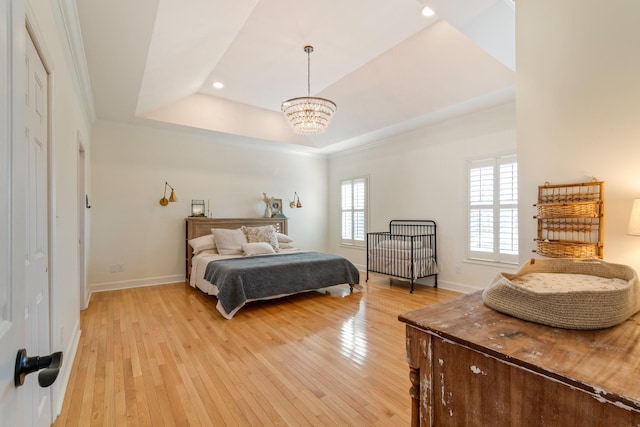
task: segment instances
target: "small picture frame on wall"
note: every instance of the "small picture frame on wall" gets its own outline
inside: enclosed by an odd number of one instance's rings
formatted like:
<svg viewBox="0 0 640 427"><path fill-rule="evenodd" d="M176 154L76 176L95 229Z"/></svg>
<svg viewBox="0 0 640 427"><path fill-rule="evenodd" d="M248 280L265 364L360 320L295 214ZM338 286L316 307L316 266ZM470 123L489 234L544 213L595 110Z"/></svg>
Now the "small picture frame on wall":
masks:
<svg viewBox="0 0 640 427"><path fill-rule="evenodd" d="M271 198L270 203L271 213L272 211L272 217L276 217L276 215L280 214L281 216L282 212L282 199L279 199Z"/></svg>

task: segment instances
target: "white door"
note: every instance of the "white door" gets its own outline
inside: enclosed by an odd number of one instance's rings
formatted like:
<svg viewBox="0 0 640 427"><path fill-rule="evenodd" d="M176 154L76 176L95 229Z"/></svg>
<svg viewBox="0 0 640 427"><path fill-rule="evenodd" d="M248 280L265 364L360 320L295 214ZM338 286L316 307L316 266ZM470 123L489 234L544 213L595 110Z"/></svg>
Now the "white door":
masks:
<svg viewBox="0 0 640 427"><path fill-rule="evenodd" d="M25 222L25 200L24 195L26 187L24 129L24 54L23 41L24 33L24 0L7 0L0 2L0 215L0 419L3 425L12 426L24 426L24 416L27 406L26 395L22 387L16 388L14 384L14 367L18 349L26 347L26 339L24 274L26 229ZM14 92L11 88L19 88Z"/></svg>
<svg viewBox="0 0 640 427"><path fill-rule="evenodd" d="M47 75L34 47L25 30L24 4L22 0L7 0L0 3L0 77L0 137L0 419L3 426L49 426L52 420L50 389L38 387L37 374L26 376L23 387L16 387L14 377L16 358L19 349L26 348L28 356L49 355L49 313L48 244L47 134L48 124Z"/></svg>
<svg viewBox="0 0 640 427"><path fill-rule="evenodd" d="M48 174L47 170L48 156L48 76L37 51L28 33L26 37L26 69L27 87L25 95L26 115L25 135L27 151L26 227L25 268L25 310L27 354L45 356L50 354L49 302L48 245ZM26 377L24 386L32 404L32 408L26 408L27 425L36 426L50 426L52 421L50 388L39 387L37 373Z"/></svg>
<svg viewBox="0 0 640 427"><path fill-rule="evenodd" d="M90 208L88 198L85 187L85 151L82 145L79 135L78 136L78 221L78 274L79 284L80 306L81 310L87 309L86 283L85 260L85 217L86 209Z"/></svg>

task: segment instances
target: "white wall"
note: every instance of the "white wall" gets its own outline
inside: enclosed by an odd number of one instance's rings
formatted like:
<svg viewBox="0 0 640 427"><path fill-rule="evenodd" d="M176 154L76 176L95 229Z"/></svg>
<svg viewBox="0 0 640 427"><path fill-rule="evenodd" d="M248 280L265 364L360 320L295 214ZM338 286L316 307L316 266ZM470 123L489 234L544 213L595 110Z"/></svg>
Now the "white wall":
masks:
<svg viewBox="0 0 640 427"><path fill-rule="evenodd" d="M497 272L506 268L464 263L464 158L513 149L517 146L519 164L520 220L520 262L534 255L536 222L533 218L538 186L547 181L554 183L582 182L593 177L605 181L605 226L604 251L606 260L630 265L640 271L640 239L625 234L633 197L640 197L640 168L636 166L640 155L640 120L640 88L637 77L640 73L640 50L635 19L640 11L640 3L617 0L601 8L595 1L545 1L519 2L517 8L517 85L516 108L507 106L461 118L383 141L377 146L332 156L329 163L330 250L348 257L361 266L366 262L365 251L341 247L338 242L340 224L338 183L342 179L358 175L370 175L370 230L385 230L388 220L399 218L431 218L438 223L439 258L443 268L440 277L441 286L458 289L486 287ZM461 275L456 273L456 266L460 266Z"/></svg>
<svg viewBox="0 0 640 427"><path fill-rule="evenodd" d="M440 286L464 290L485 287L497 272L506 268L465 262L465 176L464 167L466 158L515 150L515 103L508 104L456 118L362 148L334 155L328 158L274 151L272 144L260 149L253 145L235 145L213 140L198 132L176 131L99 122L92 129L92 221L88 281L92 291L179 281L184 277L184 217L189 216L191 199L209 200L215 217L257 217L263 214L262 192L283 200L290 233L299 247L336 253L347 257L364 270L366 262L364 251L339 246L339 181L345 178L369 174L371 209L369 230L385 230L390 219L434 219L438 224L439 258L442 268ZM178 202L163 207L158 204L166 180L177 190ZM300 194L304 208L292 210L287 206L295 190ZM110 273L111 266L123 264L125 271Z"/></svg>
<svg viewBox="0 0 640 427"><path fill-rule="evenodd" d="M61 375L54 385L54 407L60 408L80 331L79 315L80 309L78 270L78 239L77 146L78 134L82 135L88 157L90 152L90 122L83 108L82 96L71 59L70 51L57 2L34 0L27 2L27 15L36 37L44 63L51 75L50 90L51 99L50 166L51 198L50 249L51 303L51 341L52 351L65 351L65 360ZM91 175L87 164L87 176Z"/></svg>
<svg viewBox="0 0 640 427"><path fill-rule="evenodd" d="M640 49L637 18L640 14L640 2L613 0L605 4L591 0L540 0L517 2L517 131L520 165L521 229L521 253L529 252L534 246L533 238L536 234L535 220L525 220L534 214L532 205L536 199L536 187L547 181L554 183L570 183L588 180L593 176L605 182L604 260L627 264L640 271L640 238L625 235L633 198L640 196L640 119Z"/></svg>
<svg viewBox="0 0 640 427"><path fill-rule="evenodd" d="M366 255L364 249L354 249L340 246L340 181L354 176L369 175L370 216L369 231L388 231L388 222L393 219L431 219L437 222L438 258L442 270L439 276L439 286L452 289L465 290L485 288L497 272L506 270L504 266L499 267L465 262L466 205L465 162L467 158L516 150L515 107L514 102L442 122L411 133L394 137L365 148L333 155L329 162L330 251L345 256L364 269L366 264ZM425 283L432 283L432 279L425 279Z"/></svg>
<svg viewBox="0 0 640 427"><path fill-rule="evenodd" d="M101 122L94 125L92 139L92 207L91 242L88 271L88 281L92 290L98 290L173 282L184 280L185 233L184 218L190 215L191 199L203 199L210 202L214 217L260 217L264 214L263 191L273 198L282 198L284 213L289 219L289 233L298 247L323 251L327 249L327 162L325 156L285 153L279 145L265 143L264 149L255 145L226 143L213 140L199 132L176 131ZM175 188L178 201L165 207L159 204L166 181ZM299 193L303 209L289 209L295 191ZM110 273L111 266L123 264L124 272Z"/></svg>

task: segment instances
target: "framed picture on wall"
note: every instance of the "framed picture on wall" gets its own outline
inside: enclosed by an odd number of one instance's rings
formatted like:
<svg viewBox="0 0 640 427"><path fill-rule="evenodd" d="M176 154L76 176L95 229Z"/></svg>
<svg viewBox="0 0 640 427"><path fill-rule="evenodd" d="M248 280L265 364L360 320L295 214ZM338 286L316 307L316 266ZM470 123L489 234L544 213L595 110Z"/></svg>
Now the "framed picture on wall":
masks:
<svg viewBox="0 0 640 427"><path fill-rule="evenodd" d="M282 214L282 199L279 199L271 198L270 203L271 210L274 217L279 214Z"/></svg>

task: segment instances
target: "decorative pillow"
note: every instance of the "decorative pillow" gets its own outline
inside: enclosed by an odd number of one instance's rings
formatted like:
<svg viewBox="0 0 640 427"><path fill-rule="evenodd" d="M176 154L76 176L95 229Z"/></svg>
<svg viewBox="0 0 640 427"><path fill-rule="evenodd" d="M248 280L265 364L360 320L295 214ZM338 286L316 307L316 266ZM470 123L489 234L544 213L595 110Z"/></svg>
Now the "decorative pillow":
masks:
<svg viewBox="0 0 640 427"><path fill-rule="evenodd" d="M255 242L251 243L246 243L242 244L242 249L245 255L248 256L269 254L273 254L276 252L273 248L269 243L265 242Z"/></svg>
<svg viewBox="0 0 640 427"><path fill-rule="evenodd" d="M395 249L400 250L411 250L411 240L382 240L378 245L378 247L383 248ZM413 249L417 249L422 247L422 241L416 240L414 242Z"/></svg>
<svg viewBox="0 0 640 427"><path fill-rule="evenodd" d="M246 236L241 229L211 229L219 253L222 255L227 255L242 254L242 244L247 242Z"/></svg>
<svg viewBox="0 0 640 427"><path fill-rule="evenodd" d="M292 240L288 235L282 233L276 232L277 239L279 243L289 243L293 242L293 238Z"/></svg>
<svg viewBox="0 0 640 427"><path fill-rule="evenodd" d="M189 245L193 248L193 255L196 255L205 250L212 249L216 247L214 238L212 234L207 235L192 239L188 241Z"/></svg>
<svg viewBox="0 0 640 427"><path fill-rule="evenodd" d="M251 243L258 242L264 242L268 243L273 247L274 251L279 252L279 246L277 238L275 228L270 225L268 226L254 227L250 227L242 226L241 228L244 233L246 237L247 242Z"/></svg>

